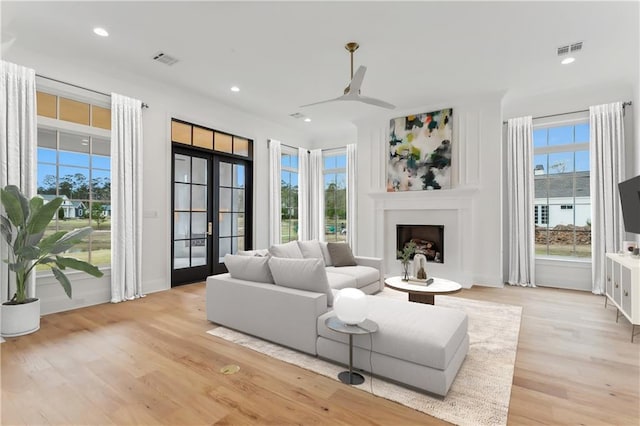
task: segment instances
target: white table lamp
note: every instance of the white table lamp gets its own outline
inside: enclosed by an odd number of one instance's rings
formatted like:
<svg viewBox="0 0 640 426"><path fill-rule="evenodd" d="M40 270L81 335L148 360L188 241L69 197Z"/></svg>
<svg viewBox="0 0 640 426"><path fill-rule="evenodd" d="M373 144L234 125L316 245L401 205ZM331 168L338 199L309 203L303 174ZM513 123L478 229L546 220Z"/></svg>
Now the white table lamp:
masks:
<svg viewBox="0 0 640 426"><path fill-rule="evenodd" d="M367 311L367 301L365 293L358 289L354 288L347 288L339 291L334 301L333 307L339 320L349 325L353 325L361 323L366 319Z"/></svg>

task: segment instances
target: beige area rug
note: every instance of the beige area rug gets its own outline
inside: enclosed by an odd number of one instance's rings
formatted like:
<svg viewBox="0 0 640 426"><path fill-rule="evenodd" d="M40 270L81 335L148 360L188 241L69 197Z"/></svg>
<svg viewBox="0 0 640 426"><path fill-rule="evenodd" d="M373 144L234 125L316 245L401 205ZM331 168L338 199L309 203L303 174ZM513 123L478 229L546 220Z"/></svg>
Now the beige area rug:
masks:
<svg viewBox="0 0 640 426"><path fill-rule="evenodd" d="M435 397L374 377L372 387L370 378L365 372L366 382L355 387L420 411L443 420L460 425L506 425L522 309L517 306L465 299L448 296L436 296L437 305L465 311L469 317L470 348L465 360L447 396L443 399ZM262 353L337 380L337 375L345 367L269 342L222 327L206 332L213 335ZM379 296L406 299L408 294L386 288Z"/></svg>

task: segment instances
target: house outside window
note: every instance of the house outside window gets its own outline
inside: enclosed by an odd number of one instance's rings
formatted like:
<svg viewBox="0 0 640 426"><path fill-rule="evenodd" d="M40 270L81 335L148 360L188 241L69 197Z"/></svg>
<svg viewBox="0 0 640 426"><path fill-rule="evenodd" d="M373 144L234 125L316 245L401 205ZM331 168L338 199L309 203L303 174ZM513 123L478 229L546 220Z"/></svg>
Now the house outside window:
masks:
<svg viewBox="0 0 640 426"><path fill-rule="evenodd" d="M534 207L536 256L549 257L589 258L591 254L591 211L590 188L589 122L585 119L568 124L556 125L534 126L533 136L534 152L534 162L533 166L535 194Z"/></svg>
<svg viewBox="0 0 640 426"><path fill-rule="evenodd" d="M281 157L281 242L284 243L297 240L298 238L298 157L297 151L283 146Z"/></svg>
<svg viewBox="0 0 640 426"><path fill-rule="evenodd" d="M346 195L347 191L346 168L347 159L345 150L333 150L323 154L323 167L325 198L325 241L334 242L339 242L346 241L347 233L346 222L347 206Z"/></svg>
<svg viewBox="0 0 640 426"><path fill-rule="evenodd" d="M111 262L110 203L111 168L110 149L110 110L105 106L98 106L86 101L52 93L38 92L38 138L37 161L37 194L46 202L61 196L63 202L56 216L45 231L45 237L59 231L68 231L78 228L89 226L95 231L81 243L76 245L68 255L89 262L100 267L109 266Z"/></svg>

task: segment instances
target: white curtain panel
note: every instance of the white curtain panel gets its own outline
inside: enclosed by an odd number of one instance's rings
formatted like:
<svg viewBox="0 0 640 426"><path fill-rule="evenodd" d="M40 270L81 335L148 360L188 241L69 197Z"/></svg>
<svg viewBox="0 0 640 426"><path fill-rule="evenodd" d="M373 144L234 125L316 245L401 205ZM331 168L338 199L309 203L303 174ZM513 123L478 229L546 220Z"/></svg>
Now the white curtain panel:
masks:
<svg viewBox="0 0 640 426"><path fill-rule="evenodd" d="M0 68L1 75L0 86L0 188L10 184L18 186L28 199L33 197L37 191L36 172L37 120L35 70L4 61L1 61ZM8 258L9 248L3 238L0 244L0 282L2 283L0 299L11 298L9 283L13 278L3 260ZM28 297L35 297L35 274L32 274L27 290Z"/></svg>
<svg viewBox="0 0 640 426"><path fill-rule="evenodd" d="M309 239L309 215L310 202L309 171L309 150L302 148L298 148L298 201L298 239L303 241Z"/></svg>
<svg viewBox="0 0 640 426"><path fill-rule="evenodd" d="M356 238L357 200L357 148L356 144L347 144L347 192L346 196L347 200L347 242L355 253L356 250Z"/></svg>
<svg viewBox="0 0 640 426"><path fill-rule="evenodd" d="M271 139L269 142L269 245L279 244L281 241L281 142Z"/></svg>
<svg viewBox="0 0 640 426"><path fill-rule="evenodd" d="M532 116L508 119L508 174L507 178L508 194L509 227L508 231L509 241L509 257L508 284L535 287L534 273L535 269L534 222L533 186L532 137Z"/></svg>
<svg viewBox="0 0 640 426"><path fill-rule="evenodd" d="M591 180L590 178L592 224L591 228L592 246L592 293L597 294L603 294L605 282L605 253L620 251L624 236L623 218L619 198L618 183L624 180L624 134L623 109L621 101L614 103L590 107L590 160Z"/></svg>
<svg viewBox="0 0 640 426"><path fill-rule="evenodd" d="M112 164L111 197L112 209L111 226L111 302L116 303L144 296L142 288L142 170L142 147L143 143L142 122L142 101L112 93L111 114L111 160Z"/></svg>
<svg viewBox="0 0 640 426"><path fill-rule="evenodd" d="M309 214L310 228L309 239L323 241L325 236L324 231L324 195L323 156L321 148L310 151L309 171L310 203L310 216Z"/></svg>

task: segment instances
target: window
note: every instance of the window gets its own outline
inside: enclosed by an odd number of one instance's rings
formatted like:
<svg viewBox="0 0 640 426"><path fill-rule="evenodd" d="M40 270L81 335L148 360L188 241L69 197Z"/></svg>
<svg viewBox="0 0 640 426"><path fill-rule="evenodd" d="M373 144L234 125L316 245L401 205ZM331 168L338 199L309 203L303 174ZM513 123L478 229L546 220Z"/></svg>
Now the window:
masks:
<svg viewBox="0 0 640 426"><path fill-rule="evenodd" d="M281 242L283 243L298 240L298 153L294 150L283 146L281 157Z"/></svg>
<svg viewBox="0 0 640 426"><path fill-rule="evenodd" d="M86 240L72 248L72 256L99 266L109 266L111 261L110 238L111 197L110 188L111 181L110 136L104 116L110 115L110 111L97 106L44 93L38 91L38 99L49 99L48 103L38 103L38 110L37 193L47 202L58 196L63 198L63 202L56 216L45 232L46 236L58 231L67 231L83 227L90 226L95 230ZM64 111L78 111L68 106L72 102L82 107L83 114L75 115ZM80 119L86 110L87 118Z"/></svg>
<svg viewBox="0 0 640 426"><path fill-rule="evenodd" d="M325 240L330 242L345 241L347 232L346 225L346 214L347 210L346 195L346 152L342 150L338 152L330 152L323 155L323 165L325 200Z"/></svg>
<svg viewBox="0 0 640 426"><path fill-rule="evenodd" d="M534 174L535 197L534 206L536 255L586 258L591 256L591 224L589 136L589 123L583 120L567 125L550 125L542 127L535 127L533 132L534 158L533 170Z"/></svg>

